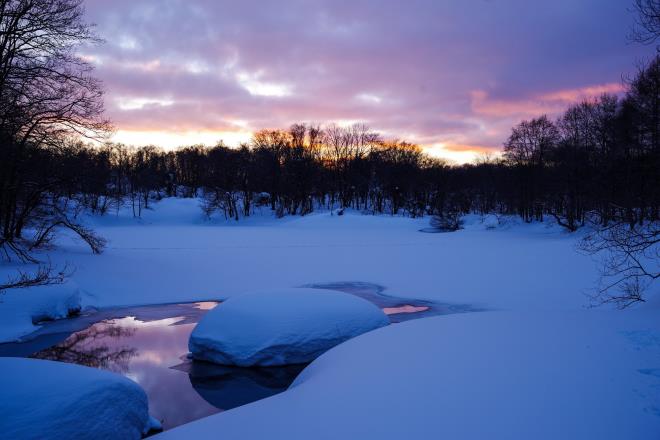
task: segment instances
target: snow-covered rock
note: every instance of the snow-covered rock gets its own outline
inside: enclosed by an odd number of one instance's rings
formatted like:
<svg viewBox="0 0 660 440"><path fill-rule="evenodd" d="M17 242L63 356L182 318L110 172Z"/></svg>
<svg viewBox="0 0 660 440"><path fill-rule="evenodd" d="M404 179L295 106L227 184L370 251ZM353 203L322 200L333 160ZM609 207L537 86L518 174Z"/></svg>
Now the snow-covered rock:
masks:
<svg viewBox="0 0 660 440"><path fill-rule="evenodd" d="M319 289L293 288L295 289L266 290L248 293L231 298L208 313L194 329L189 340L189 348L194 358L227 365L248 366L271 366L309 362L330 348L350 338L388 324L389 320L381 310L364 299L341 292Z"/></svg>
<svg viewBox="0 0 660 440"><path fill-rule="evenodd" d="M0 358L0 437L10 439L134 439L139 439L151 429L160 425L149 416L147 397L144 391L134 382L118 374L72 364L42 360L18 358Z"/></svg>
<svg viewBox="0 0 660 440"><path fill-rule="evenodd" d="M2 322L2 328L0 332L0 343L16 340L38 329L37 323L43 321L64 318L81 310L81 298L79 289L76 283L70 280L63 284L55 285L38 286L22 289L9 289L0 294L0 322Z"/></svg>

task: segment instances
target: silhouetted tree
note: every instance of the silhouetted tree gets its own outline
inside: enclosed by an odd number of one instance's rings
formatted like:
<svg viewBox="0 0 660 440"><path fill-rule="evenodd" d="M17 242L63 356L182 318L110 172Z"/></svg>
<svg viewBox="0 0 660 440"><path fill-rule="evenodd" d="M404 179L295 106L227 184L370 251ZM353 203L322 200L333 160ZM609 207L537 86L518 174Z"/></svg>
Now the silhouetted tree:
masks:
<svg viewBox="0 0 660 440"><path fill-rule="evenodd" d="M0 247L6 257L16 256L25 261L36 261L30 251L46 243L54 230L61 227L71 229L89 243L95 253L101 250L102 242L89 230L79 225L72 214L76 212L65 193L67 176L61 174L51 159L60 157L69 136L98 138L108 131L109 124L102 116L102 91L100 83L90 75L91 66L74 53L79 44L97 41L84 19L80 0L0 0Z"/></svg>
<svg viewBox="0 0 660 440"><path fill-rule="evenodd" d="M637 14L636 24L633 28L631 37L635 41L648 44L654 43L660 36L660 0L634 0L633 6Z"/></svg>
<svg viewBox="0 0 660 440"><path fill-rule="evenodd" d="M543 215L543 201L541 196L545 189L545 169L549 155L556 146L559 140L559 132L556 126L545 115L538 118L522 122L512 129L512 133L504 145L504 158L515 170L519 192L517 205L520 216L526 221L541 220Z"/></svg>

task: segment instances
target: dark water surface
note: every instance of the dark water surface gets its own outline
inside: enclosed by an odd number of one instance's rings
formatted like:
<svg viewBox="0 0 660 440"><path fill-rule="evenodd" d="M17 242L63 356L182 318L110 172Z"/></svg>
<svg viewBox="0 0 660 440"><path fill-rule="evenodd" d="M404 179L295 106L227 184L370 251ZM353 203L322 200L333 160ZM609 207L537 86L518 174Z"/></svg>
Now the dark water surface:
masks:
<svg viewBox="0 0 660 440"><path fill-rule="evenodd" d="M408 299L392 296L384 293L386 288L377 284L362 282L335 282L333 283L321 283L302 286L312 288L336 290L352 294L363 298L371 302L382 309L389 317L391 323L398 323L413 319L434 316L477 311L479 310L469 305L443 303L414 299Z"/></svg>
<svg viewBox="0 0 660 440"><path fill-rule="evenodd" d="M162 422L164 430L216 413L262 399L286 390L306 365L296 365L283 367L255 368L227 367L188 359L188 339L194 327L208 310L216 306L218 302L198 302L187 304L174 304L108 309L71 318L46 323L23 342L0 344L0 356L28 357L61 361L110 370L123 374L141 385L148 395L151 414ZM340 283L311 285L306 287L333 289L361 296L382 308L393 323L420 317L468 311L464 306L450 306L415 300L405 300L385 295L381 286L367 283L346 282Z"/></svg>

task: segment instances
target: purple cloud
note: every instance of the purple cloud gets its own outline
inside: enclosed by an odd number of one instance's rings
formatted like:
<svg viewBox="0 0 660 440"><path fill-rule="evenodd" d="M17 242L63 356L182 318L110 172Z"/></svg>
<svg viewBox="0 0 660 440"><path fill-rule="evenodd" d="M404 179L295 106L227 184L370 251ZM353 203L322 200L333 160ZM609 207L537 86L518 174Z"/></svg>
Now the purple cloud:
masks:
<svg viewBox="0 0 660 440"><path fill-rule="evenodd" d="M415 1L280 0L276 2L189 0L87 0L87 14L107 44L82 51L97 65L97 73L106 83L108 112L124 139L142 143L167 141L195 143L194 133L203 133L205 143L224 137L238 141L260 128L285 127L294 122L363 121L390 136L404 137L446 153L498 149L513 124L538 112L556 113L571 101L603 90L616 91L622 74L633 71L637 61L651 54L653 49L629 44L626 39L633 17L625 0L560 0L542 3L519 0Z"/></svg>

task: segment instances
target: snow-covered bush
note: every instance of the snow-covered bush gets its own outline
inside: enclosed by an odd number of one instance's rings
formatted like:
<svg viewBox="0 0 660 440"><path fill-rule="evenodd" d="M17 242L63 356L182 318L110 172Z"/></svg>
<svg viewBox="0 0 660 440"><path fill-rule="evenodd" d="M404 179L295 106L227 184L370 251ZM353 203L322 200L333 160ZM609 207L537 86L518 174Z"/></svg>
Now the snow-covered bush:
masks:
<svg viewBox="0 0 660 440"><path fill-rule="evenodd" d="M489 230L496 229L500 224L500 222L498 216L493 214L488 214L483 217L482 222L483 225L485 229Z"/></svg>

